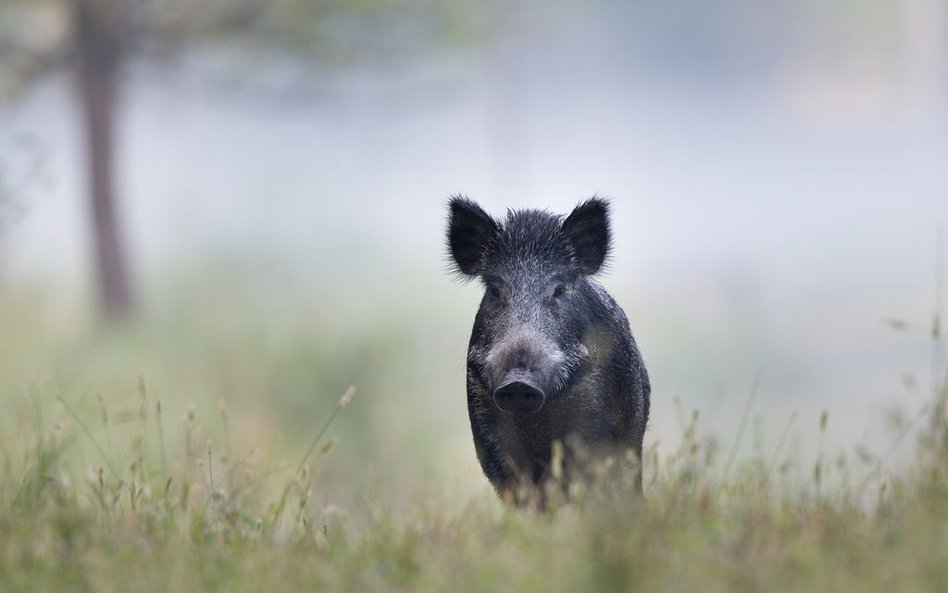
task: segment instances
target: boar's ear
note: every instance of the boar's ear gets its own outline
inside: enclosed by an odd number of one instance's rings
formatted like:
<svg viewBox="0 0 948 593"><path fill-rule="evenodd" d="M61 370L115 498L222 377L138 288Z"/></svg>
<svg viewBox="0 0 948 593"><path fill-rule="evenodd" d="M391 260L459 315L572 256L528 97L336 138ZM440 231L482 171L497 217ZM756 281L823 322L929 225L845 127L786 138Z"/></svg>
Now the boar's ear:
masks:
<svg viewBox="0 0 948 593"><path fill-rule="evenodd" d="M448 247L457 271L463 275L474 276L482 272L484 256L489 243L499 231L499 224L474 202L462 196L454 196L449 203Z"/></svg>
<svg viewBox="0 0 948 593"><path fill-rule="evenodd" d="M611 234L609 218L609 206L607 201L596 196L579 204L562 223L562 230L570 242L575 251L575 258L581 274L588 275L595 274L602 266L608 256L611 246Z"/></svg>

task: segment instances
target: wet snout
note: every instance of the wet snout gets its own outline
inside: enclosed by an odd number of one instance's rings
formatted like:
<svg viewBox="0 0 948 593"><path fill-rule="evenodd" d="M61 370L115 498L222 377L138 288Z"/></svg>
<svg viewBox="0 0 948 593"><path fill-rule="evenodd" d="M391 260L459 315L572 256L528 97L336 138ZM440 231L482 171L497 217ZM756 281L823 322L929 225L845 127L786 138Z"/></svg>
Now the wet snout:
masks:
<svg viewBox="0 0 948 593"><path fill-rule="evenodd" d="M494 401L498 408L505 411L520 414L534 412L540 409L545 404L546 395L543 390L539 387L529 373L512 373L504 384L497 388L493 394Z"/></svg>
<svg viewBox="0 0 948 593"><path fill-rule="evenodd" d="M494 387L493 398L495 405L501 410L514 413L527 413L534 412L542 408L548 397L553 395L552 389L561 370L563 357L556 344L532 328L519 327L512 330L490 350L485 359L485 367Z"/></svg>

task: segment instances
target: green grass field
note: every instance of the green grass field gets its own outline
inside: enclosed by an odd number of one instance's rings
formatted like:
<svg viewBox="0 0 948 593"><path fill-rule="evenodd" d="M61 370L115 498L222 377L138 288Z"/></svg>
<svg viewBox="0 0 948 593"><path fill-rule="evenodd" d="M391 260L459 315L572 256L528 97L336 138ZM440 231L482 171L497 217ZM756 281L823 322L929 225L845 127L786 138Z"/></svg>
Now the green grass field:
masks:
<svg viewBox="0 0 948 593"><path fill-rule="evenodd" d="M904 424L917 452L912 463L894 470L869 452L801 461L779 450L765 456L732 455L740 435L703 435L698 413L682 426L682 448L667 455L651 449L645 460L645 498L638 499L624 491L577 485L574 503L545 512L505 508L494 497L476 468L454 379L461 376L464 345L439 342L438 327L451 312L428 313L422 327L408 310L394 322L368 318L353 326L344 311L326 315L317 299L264 307L246 290L238 302L188 288L126 330L106 332L34 294L5 295L0 306L0 455L0 591L656 591L928 591L948 589L948 450L944 427L931 411ZM418 391L417 376L432 362L449 366ZM813 430L816 439L831 428L824 418Z"/></svg>

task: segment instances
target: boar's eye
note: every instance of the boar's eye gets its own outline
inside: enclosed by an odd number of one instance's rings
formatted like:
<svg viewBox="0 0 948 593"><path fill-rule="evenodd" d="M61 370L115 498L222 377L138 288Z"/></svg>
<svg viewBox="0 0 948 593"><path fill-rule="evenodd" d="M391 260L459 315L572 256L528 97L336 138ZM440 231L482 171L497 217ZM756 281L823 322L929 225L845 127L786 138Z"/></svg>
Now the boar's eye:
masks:
<svg viewBox="0 0 948 593"><path fill-rule="evenodd" d="M565 292L565 288L566 288L564 284L558 284L555 288L553 292L553 297L555 298L559 298L563 296Z"/></svg>
<svg viewBox="0 0 948 593"><path fill-rule="evenodd" d="M495 285L489 285L488 290L490 294L493 298L499 299L501 296L501 292L499 288Z"/></svg>

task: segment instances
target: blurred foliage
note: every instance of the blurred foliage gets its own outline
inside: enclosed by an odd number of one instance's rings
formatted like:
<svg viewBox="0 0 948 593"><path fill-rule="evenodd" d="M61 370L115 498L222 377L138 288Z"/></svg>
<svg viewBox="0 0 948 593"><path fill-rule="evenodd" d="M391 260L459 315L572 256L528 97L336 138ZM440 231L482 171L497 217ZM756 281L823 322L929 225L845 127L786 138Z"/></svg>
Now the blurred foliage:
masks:
<svg viewBox="0 0 948 593"><path fill-rule="evenodd" d="M93 249L100 315L103 322L123 323L137 311L135 288L116 209L114 140L124 74L131 61L177 55L189 51L211 53L236 62L230 70L243 70L248 64L245 55L279 56L284 66L290 61L306 70L296 78L307 81L320 78L328 69L368 62L384 69L413 59L435 47L465 37L452 24L460 13L456 4L439 0L332 0L328 1L274 0L263 2L244 0L51 0L17 1L0 5L0 95L15 96L48 73L67 69L74 72L85 135L86 172L89 180L88 205L93 227ZM464 23L472 21L466 13Z"/></svg>
<svg viewBox="0 0 948 593"><path fill-rule="evenodd" d="M883 468L884 457L862 449L853 457L822 452L811 464L779 448L768 456L734 460L741 433L725 448L702 431L699 413L682 410L682 446L666 456L653 447L645 453L645 498L637 499L622 480L573 483L569 504L542 511L501 507L478 472L464 421L461 352L445 348L438 337L447 313L393 293L390 307L369 306L379 295L347 291L348 299L327 301L328 294L296 294L284 284L245 280L220 265L214 286L190 277L151 292L162 297L137 323L119 330L99 331L44 297L26 292L0 294L0 476L0 587L4 590L129 590L248 590L472 591L497 590L600 591L866 590L939 590L948 580L943 551L948 517L948 450L943 423L898 421L900 431L919 425L916 462L891 473ZM481 486L458 494L448 472L425 473L424 465L460 468ZM447 366L457 356L457 385L444 385L430 368ZM820 444L833 421L823 413L817 427ZM935 403L944 404L948 389L942 384ZM372 465L384 465L386 473L372 477ZM360 386L353 400L348 384Z"/></svg>
<svg viewBox="0 0 948 593"><path fill-rule="evenodd" d="M138 321L119 331L103 331L77 312L83 305L72 295L63 299L26 289L6 294L0 307L0 398L9 404L10 413L0 420L0 434L12 435L38 412L45 420L57 415L56 397L63 395L80 416L96 418L103 404L126 421L112 427L113 436L134 437L139 380L143 380L151 401L162 400L168 422L167 435L181 434L180 420L190 412L213 430L215 441L222 438L220 406L228 408L233 451L263 450L275 465L303 448L340 395L352 384L357 384L361 395L334 427L345 444L326 471L341 478L337 484L347 491L371 481L376 470L387 474L395 463L405 480L406 488L392 498L408 496L414 484L435 478L457 479L456 460L463 460L461 466L476 467L468 437L458 431L466 423L462 373L426 372L426 368L462 368L464 339L445 349L442 339L431 339L451 311L419 311L427 305L391 292L391 307L378 307L377 296L368 291L342 298L323 289L300 290L274 277L248 279L241 267L219 262L209 283L206 269L146 286L152 298ZM92 424L92 432L102 442L108 440L102 424ZM183 447L182 439L169 439L170 454ZM116 455L127 462L128 448ZM341 494L335 486L324 493ZM147 446L157 445L152 434Z"/></svg>
<svg viewBox="0 0 948 593"><path fill-rule="evenodd" d="M689 61L693 67L708 60L722 67L727 63L739 69L766 67L828 53L836 60L855 57L883 59L899 48L901 31L891 23L907 17L912 7L889 1L778 2L760 5L739 0L719 0L701 3L679 0L659 4L573 0L546 2L495 0L481 3L426 0L87 0L93 3L122 40L122 49L130 56L158 58L204 48L225 48L235 54L266 56L300 60L315 68L351 67L360 64L385 69L452 49L490 43L495 37L509 35L523 39L553 23L602 13L611 24L628 31L630 38L615 50L633 54L623 59L651 59L654 66ZM0 8L0 83L9 93L42 73L68 64L75 52L70 17L74 0L6 0Z"/></svg>
<svg viewBox="0 0 948 593"><path fill-rule="evenodd" d="M645 498L640 500L622 484L574 483L570 504L541 513L525 509L504 509L487 493L459 503L435 494L431 483L412 502L394 503L388 488L355 490L328 503L323 493L334 476L321 471L340 451L327 440L315 442L311 459L298 447L291 463L274 465L260 450L232 451L224 433L236 405L219 409L214 429L204 424L205 411L186 412L177 430L168 402L144 383L128 385L128 410L97 401L65 382L65 376L95 370L100 381L126 363L116 354L144 348L150 338L143 334L120 337L110 356L95 360L72 351L77 368L62 371L59 387L39 384L8 400L2 444L4 478L0 490L0 585L6 590L126 590L130 582L139 590L287 591L308 588L371 591L410 590L682 591L785 590L939 590L948 580L943 554L948 516L948 454L932 438L922 442L918 463L889 479L874 473L876 459L817 461L802 481L793 480L793 459L772 468L767 460L750 459L725 478L692 418L680 450L664 460L650 453ZM362 392L353 399L324 398L316 427L338 410L343 418L359 406ZM259 361L243 359L244 371L252 374ZM264 337L255 354L274 347ZM197 350L184 350L181 359L197 357ZM407 471L413 461L404 459L398 469ZM205 330L191 325L190 338ZM229 336L248 347L240 333Z"/></svg>
<svg viewBox="0 0 948 593"><path fill-rule="evenodd" d="M28 82L45 73L70 64L76 52L72 18L76 2L88 2L119 42L118 49L125 59L133 57L160 57L217 45L242 54L278 54L322 66L339 67L368 62L383 68L429 54L434 48L466 45L486 35L485 10L481 5L440 0L181 0L9 0L0 7L0 89L8 94L20 90Z"/></svg>

